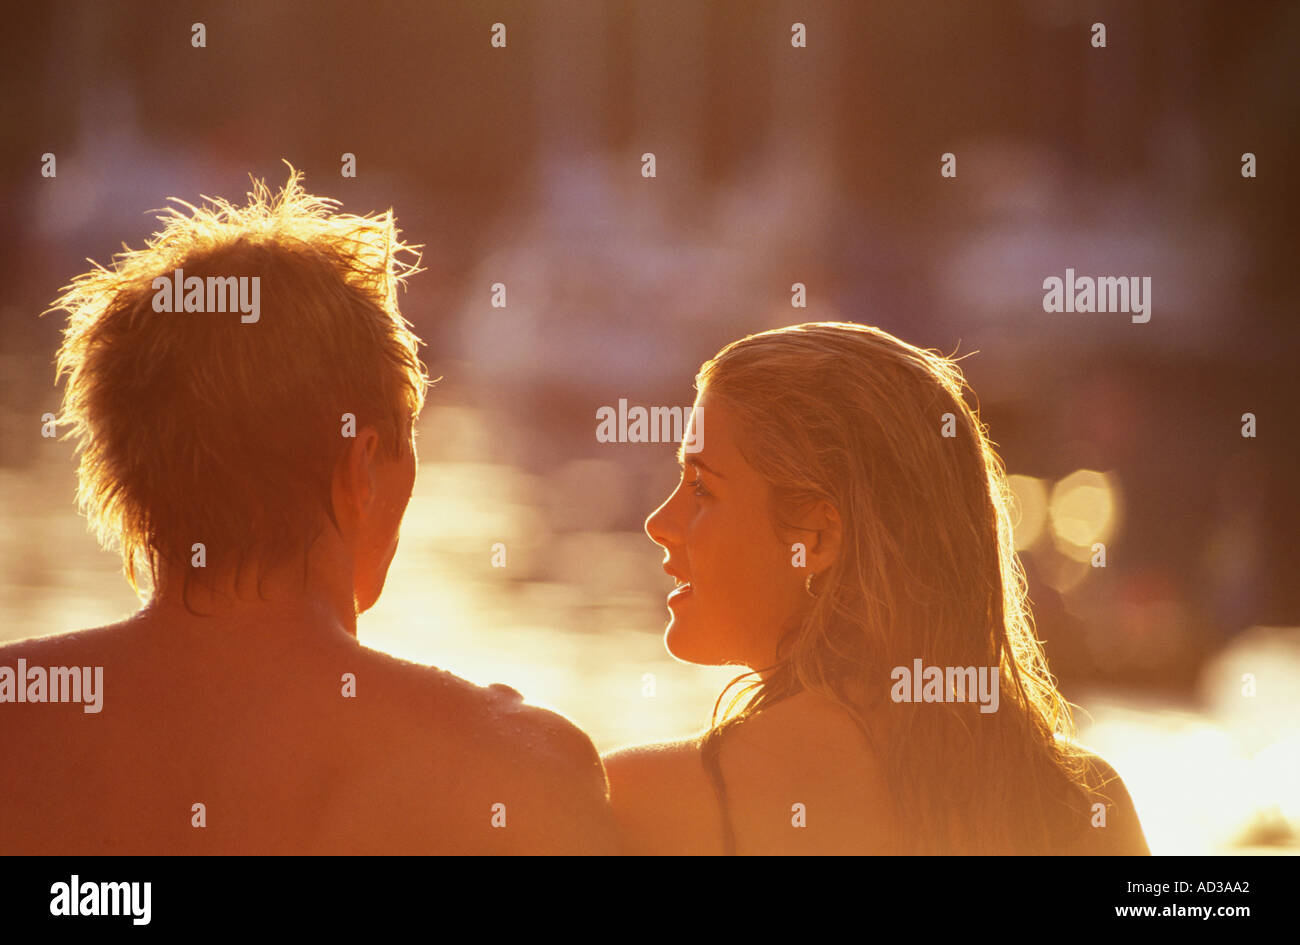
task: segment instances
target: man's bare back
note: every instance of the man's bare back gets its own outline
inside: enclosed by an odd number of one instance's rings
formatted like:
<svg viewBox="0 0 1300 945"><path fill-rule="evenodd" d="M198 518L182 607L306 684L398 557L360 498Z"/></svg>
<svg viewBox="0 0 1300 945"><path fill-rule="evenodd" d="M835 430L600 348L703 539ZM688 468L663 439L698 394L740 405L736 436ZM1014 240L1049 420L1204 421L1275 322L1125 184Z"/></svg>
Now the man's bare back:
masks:
<svg viewBox="0 0 1300 945"><path fill-rule="evenodd" d="M100 712L85 712L82 704L6 703L0 706L0 851L6 854L605 853L614 850L603 770L590 740L566 719L525 703L504 685L482 688L440 670L399 660L363 646L346 632L287 610L282 620L216 619L171 622L147 611L116 626L0 647L0 667L103 666Z"/></svg>

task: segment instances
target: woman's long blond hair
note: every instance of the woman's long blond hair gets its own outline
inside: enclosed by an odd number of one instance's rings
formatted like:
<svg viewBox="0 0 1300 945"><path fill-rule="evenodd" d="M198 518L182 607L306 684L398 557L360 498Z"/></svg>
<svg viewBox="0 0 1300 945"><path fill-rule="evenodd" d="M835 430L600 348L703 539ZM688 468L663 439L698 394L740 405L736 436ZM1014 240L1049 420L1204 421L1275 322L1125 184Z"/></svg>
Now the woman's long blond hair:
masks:
<svg viewBox="0 0 1300 945"><path fill-rule="evenodd" d="M794 526L800 509L824 499L838 511L843 527L840 552L826 573L815 575L810 606L785 628L778 663L764 680L750 682L721 707L740 677L719 697L712 727L702 740L706 763L726 804L717 759L721 736L734 724L799 691L815 692L841 705L857 722L881 767L896 809L886 813L888 851L919 853L1044 853L1054 849L1086 789L1084 762L1072 743L1074 728L1069 706L1058 691L1031 621L1023 569L1015 553L1006 476L956 361L866 326L848 323L811 323L751 335L725 347L701 368L696 386L736 416L742 453L772 488L772 519L783 539L808 541ZM984 714L974 702L896 703L889 699L894 666L912 667L916 657L927 667L999 667L1000 706Z"/></svg>

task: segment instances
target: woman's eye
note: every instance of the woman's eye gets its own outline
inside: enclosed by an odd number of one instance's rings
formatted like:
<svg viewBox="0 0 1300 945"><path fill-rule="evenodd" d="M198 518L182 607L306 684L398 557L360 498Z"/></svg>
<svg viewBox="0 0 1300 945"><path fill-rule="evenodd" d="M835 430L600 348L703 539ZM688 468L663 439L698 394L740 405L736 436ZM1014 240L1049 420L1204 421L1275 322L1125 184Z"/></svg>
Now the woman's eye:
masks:
<svg viewBox="0 0 1300 945"><path fill-rule="evenodd" d="M695 496L704 497L709 495L708 491L703 487L701 478L698 477L693 480L683 480L685 485L693 489Z"/></svg>

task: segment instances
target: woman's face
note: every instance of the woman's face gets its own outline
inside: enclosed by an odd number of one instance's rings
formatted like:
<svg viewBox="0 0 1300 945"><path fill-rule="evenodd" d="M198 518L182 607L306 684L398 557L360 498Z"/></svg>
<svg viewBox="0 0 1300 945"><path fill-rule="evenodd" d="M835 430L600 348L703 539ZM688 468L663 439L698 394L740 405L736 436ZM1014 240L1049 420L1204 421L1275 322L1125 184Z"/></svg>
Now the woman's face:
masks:
<svg viewBox="0 0 1300 945"><path fill-rule="evenodd" d="M684 462L681 480L669 498L647 520L645 528L650 538L665 549L664 570L684 584L668 595L670 618L665 640L669 652L682 661L712 665L742 663L760 671L776 662L776 644L786 622L806 600L804 584L809 568L794 566L794 551L775 533L770 508L770 487L744 459L737 444L736 423L726 405L710 398L706 389L696 401L687 440L697 451L678 454ZM698 428L703 435L692 442Z"/></svg>

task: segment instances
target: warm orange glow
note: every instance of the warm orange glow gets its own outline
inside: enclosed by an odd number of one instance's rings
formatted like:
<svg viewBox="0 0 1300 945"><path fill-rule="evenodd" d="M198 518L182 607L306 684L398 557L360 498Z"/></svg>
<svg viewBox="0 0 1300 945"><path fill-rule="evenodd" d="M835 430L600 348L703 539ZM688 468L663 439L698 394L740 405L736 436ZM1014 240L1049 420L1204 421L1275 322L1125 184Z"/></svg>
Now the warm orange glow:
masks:
<svg viewBox="0 0 1300 945"><path fill-rule="evenodd" d="M1079 470L1068 475L1052 487L1049 505L1049 514L1055 547L1063 554L1077 561L1087 561L1093 556L1093 544L1107 542L1118 533L1120 518L1120 495L1117 481L1111 475L1091 470Z"/></svg>

